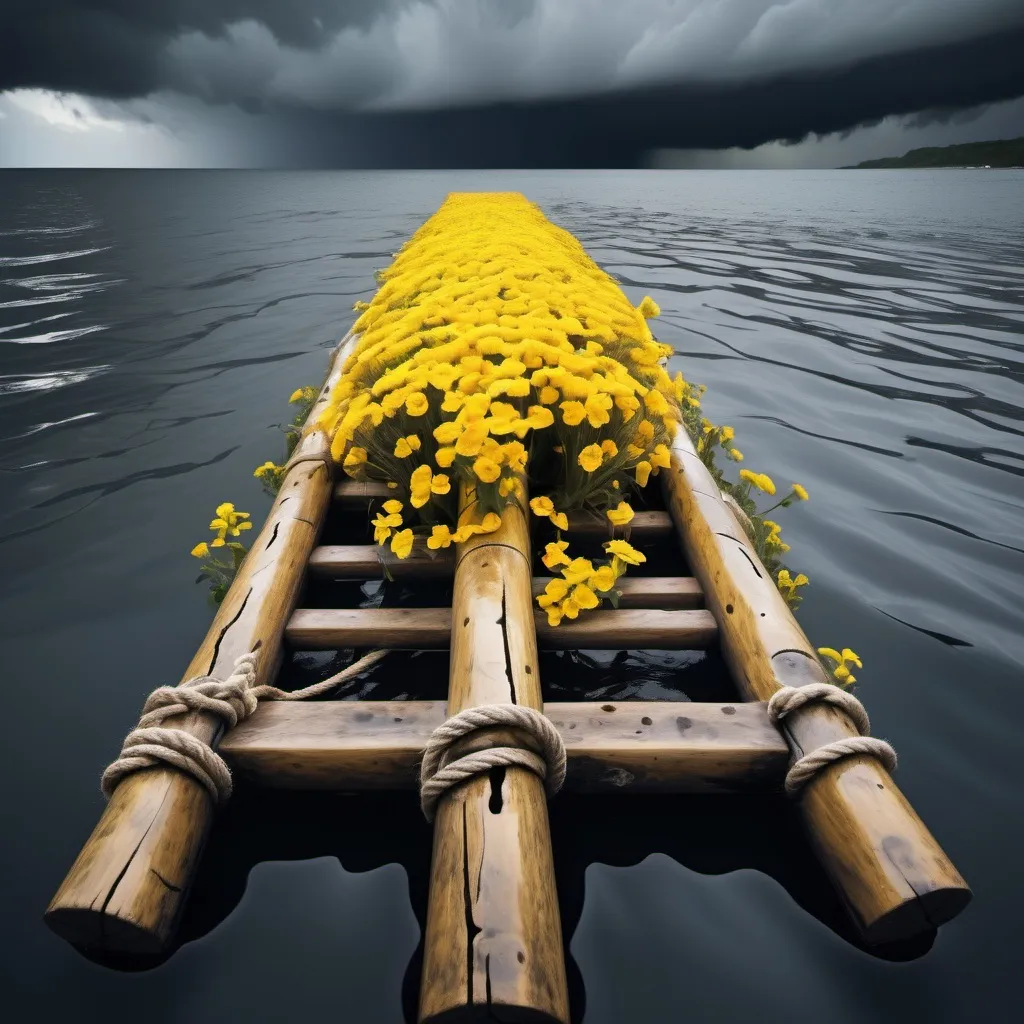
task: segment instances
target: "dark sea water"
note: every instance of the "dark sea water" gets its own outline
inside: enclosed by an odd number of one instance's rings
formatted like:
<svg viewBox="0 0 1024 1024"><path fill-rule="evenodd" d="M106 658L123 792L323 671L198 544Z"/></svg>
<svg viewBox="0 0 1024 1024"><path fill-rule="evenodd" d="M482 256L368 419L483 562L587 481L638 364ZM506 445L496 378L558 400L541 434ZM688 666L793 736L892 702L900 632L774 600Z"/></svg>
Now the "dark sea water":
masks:
<svg viewBox="0 0 1024 1024"><path fill-rule="evenodd" d="M2 1006L7 1020L194 1023L295 1021L399 1022L413 1001L430 836L410 798L272 797L242 790L215 833L177 951L163 966L129 975L92 964L46 930L41 913L103 808L96 781L151 688L179 677L211 618L188 554L218 501L230 500L260 518L268 506L251 469L278 454L289 392L321 379L330 348L352 323L351 303L373 293L373 274L452 189L517 189L576 234L636 301L649 292L664 310L654 327L688 378L708 384L707 414L734 426L748 466L808 487L811 501L781 514L792 565L812 578L799 618L816 644L854 648L865 660L859 689L875 728L900 750L899 784L976 892L973 904L933 942L882 960L850 942L787 808L775 801L557 798L552 814L576 1016L591 1024L618 1022L1006 1022L1024 1019L1020 972L1024 902L1024 172L743 172L351 174L344 173L0 172L0 664L5 675ZM637 694L672 697L674 671L639 658Z"/></svg>

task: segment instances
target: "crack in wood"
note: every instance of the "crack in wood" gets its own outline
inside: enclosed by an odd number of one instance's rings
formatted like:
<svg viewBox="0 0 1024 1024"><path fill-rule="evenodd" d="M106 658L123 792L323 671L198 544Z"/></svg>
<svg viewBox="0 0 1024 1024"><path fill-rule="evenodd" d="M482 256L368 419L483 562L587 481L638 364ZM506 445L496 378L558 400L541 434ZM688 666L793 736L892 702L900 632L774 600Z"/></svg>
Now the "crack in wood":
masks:
<svg viewBox="0 0 1024 1024"><path fill-rule="evenodd" d="M218 660L221 645L227 633L239 620L252 593L252 588L250 587L242 601L237 611L230 621L221 630L215 643L211 660L207 674L211 674Z"/></svg>
<svg viewBox="0 0 1024 1024"><path fill-rule="evenodd" d="M474 999L473 949L476 936L483 931L477 926L473 917L473 904L471 892L468 840L468 827L467 806L464 802L462 807L463 855L463 890L467 951L466 971L467 979L467 1005L472 1007Z"/></svg>
<svg viewBox="0 0 1024 1024"><path fill-rule="evenodd" d="M502 582L501 614L496 623L501 627L506 676L509 686L512 704L518 704L515 687L510 647L507 629L507 588L504 578Z"/></svg>

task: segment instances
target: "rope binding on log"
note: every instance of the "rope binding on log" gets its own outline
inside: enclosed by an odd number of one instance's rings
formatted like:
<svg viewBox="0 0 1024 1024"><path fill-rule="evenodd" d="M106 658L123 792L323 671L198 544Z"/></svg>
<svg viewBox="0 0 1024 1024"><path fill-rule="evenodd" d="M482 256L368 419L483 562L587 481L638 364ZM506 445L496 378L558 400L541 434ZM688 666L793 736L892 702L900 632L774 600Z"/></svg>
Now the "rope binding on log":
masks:
<svg viewBox="0 0 1024 1024"><path fill-rule="evenodd" d="M123 777L137 771L161 765L174 768L191 776L204 787L215 804L224 804L232 794L232 777L226 763L211 745L179 727L160 727L166 719L191 712L205 712L220 718L226 731L253 714L261 700L304 700L321 696L380 661L389 652L379 649L369 653L335 675L299 690L286 691L270 685L255 686L259 651L248 653L236 659L231 675L223 680L211 675L196 676L177 686L162 686L153 691L145 702L138 724L125 738L120 755L104 770L100 788L108 800Z"/></svg>
<svg viewBox="0 0 1024 1024"><path fill-rule="evenodd" d="M448 719L433 731L425 747L421 764L420 781L421 810L428 821L433 821L437 803L446 792L465 781L496 767L516 766L526 768L544 780L549 797L558 792L564 783L566 772L566 752L561 736L547 717L540 712L528 707L512 704L489 704L467 709ZM452 744L463 737L479 730L495 727L515 728L527 733L539 746L541 754L525 748L501 746L470 753L445 764L445 757Z"/></svg>
<svg viewBox="0 0 1024 1024"><path fill-rule="evenodd" d="M897 767L897 754L889 743L879 738L869 736L870 720L863 705L855 696L828 683L815 683L800 687L782 687L769 700L767 710L769 720L776 725L788 714L808 704L825 703L833 705L846 713L861 735L830 742L803 755L790 766L785 781L785 791L790 796L795 796L828 765L849 756L866 755L876 757L890 773Z"/></svg>

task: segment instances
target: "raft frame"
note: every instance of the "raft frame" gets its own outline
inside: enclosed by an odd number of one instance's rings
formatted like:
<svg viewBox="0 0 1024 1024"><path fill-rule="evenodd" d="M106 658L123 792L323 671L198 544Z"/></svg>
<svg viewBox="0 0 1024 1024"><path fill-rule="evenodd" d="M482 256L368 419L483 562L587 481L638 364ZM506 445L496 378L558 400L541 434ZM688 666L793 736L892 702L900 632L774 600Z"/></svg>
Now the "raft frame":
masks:
<svg viewBox="0 0 1024 1024"><path fill-rule="evenodd" d="M289 788L368 790L412 788L425 738L448 716L471 706L511 700L544 711L564 736L569 759L567 787L584 792L779 792L790 761L817 747L858 733L842 710L817 703L794 711L777 729L768 721L765 702L780 688L828 681L819 660L682 427L671 446L671 469L662 474L668 513L637 513L637 535L677 535L694 577L624 579L621 610L593 612L551 630L535 612L529 529L525 514L510 506L497 533L475 536L451 557L413 557L388 568L397 576L430 578L454 572L453 609L321 611L296 608L306 574L365 580L382 574L376 549L365 545L315 546L332 502L365 506L387 494L382 485L333 481L329 438L315 425L357 340L351 332L335 348L327 379L310 411L305 435L287 465L276 501L183 679L202 674L226 677L238 656L258 649L257 684L274 682L286 641L305 649L346 647L451 647L449 700L441 701L360 701L266 704L224 737L217 720L197 711L166 722L218 747L234 771L264 784ZM473 1019L499 1003L509 1019L568 1022L568 1000L547 807L541 780L525 769L510 766L473 779L442 797L436 819L419 1017L422 1022ZM213 801L195 779L156 766L123 779L45 914L53 931L96 959L159 954L170 941L213 819ZM925 935L960 913L972 896L967 885L877 759L862 754L832 763L808 784L798 800L814 849L867 945L878 945ZM720 646L743 703L722 704L664 701L542 704L537 657L538 639L548 646L587 648ZM488 729L459 741L454 756L496 745L532 747L532 740L513 729ZM584 534L607 529L600 520L575 519L570 530Z"/></svg>

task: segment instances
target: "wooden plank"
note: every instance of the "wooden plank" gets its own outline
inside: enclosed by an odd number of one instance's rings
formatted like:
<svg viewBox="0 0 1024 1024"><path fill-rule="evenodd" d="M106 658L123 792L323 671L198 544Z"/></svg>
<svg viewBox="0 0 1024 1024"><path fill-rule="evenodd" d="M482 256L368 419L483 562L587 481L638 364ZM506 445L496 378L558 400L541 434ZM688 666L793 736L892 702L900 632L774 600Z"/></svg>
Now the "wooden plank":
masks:
<svg viewBox="0 0 1024 1024"><path fill-rule="evenodd" d="M680 793L780 791L789 759L789 746L768 720L764 703L725 704L629 701L597 703L546 703L544 712L560 732L568 752L567 791L614 794L638 792ZM273 787L349 791L407 789L416 788L419 758L431 732L447 718L447 703L442 701L331 701L311 703L264 703L253 716L229 732L219 747L233 771Z"/></svg>
<svg viewBox="0 0 1024 1024"><path fill-rule="evenodd" d="M970 899L970 889L879 762L871 757L859 756L838 761L819 774L803 791L799 804L817 852L867 943L891 942L926 934L961 911ZM721 649L741 692L749 700L766 701L780 688L827 681L818 657L682 429L673 443L671 469L663 474L667 502L677 525L689 564L704 587L707 604L722 628ZM786 718L782 730L795 757L828 743L858 734L845 714L827 705L811 705Z"/></svg>
<svg viewBox="0 0 1024 1024"><path fill-rule="evenodd" d="M422 1023L458 1020L526 1020L569 1023L568 995L545 790L541 778L523 767L509 767L478 776L446 792L437 803L426 926L424 930L419 1019ZM453 715L475 706L506 702L541 710L542 702L531 590L529 529L522 509L512 505L505 509L499 530L458 545L452 607L449 617L451 651L447 710ZM449 748L450 760L489 746L532 746L530 739L506 728L476 731ZM461 523L480 517L475 495L462 486L459 506Z"/></svg>
<svg viewBox="0 0 1024 1024"><path fill-rule="evenodd" d="M158 953L169 939L212 818L213 808L206 790L189 776L171 769L151 768L126 777L117 787L100 820L49 907L45 920L56 933L74 944L102 952ZM283 630L297 600L305 567L330 501L332 477L323 461L301 461L291 465L268 517L182 680L207 673L226 679L239 655L260 649L256 685L272 681L277 671ZM217 742L221 720L197 711L169 721L207 743ZM298 450L311 458L330 455L326 436L315 430L304 439ZM331 380L356 340L350 336L336 350ZM162 679L140 680L140 689L149 690Z"/></svg>
<svg viewBox="0 0 1024 1024"><path fill-rule="evenodd" d="M381 608L377 609L298 609L291 616L284 635L293 648L304 650L327 650L369 647L420 649L448 649L453 618L451 608ZM717 639L717 626L711 613L705 610L620 609L584 612L576 621L564 620L558 627L550 627L543 612L538 609L533 612L540 646L546 649L700 649L711 645Z"/></svg>
<svg viewBox="0 0 1024 1024"><path fill-rule="evenodd" d="M700 608L703 602L703 590L693 577L643 577L626 575L618 581L621 608L652 608L677 609ZM382 578L383 570L378 554L381 549L375 545L326 545L315 548L310 556L309 567L311 573L327 578L360 580ZM443 551L438 553L415 551L405 559L388 559L389 571L394 578L441 578L452 575L454 568L454 555ZM543 591L550 577L533 577L533 592L535 596Z"/></svg>
<svg viewBox="0 0 1024 1024"><path fill-rule="evenodd" d="M384 500L394 495L383 483L372 481L341 480L334 488L334 501L343 508L357 509L366 507L371 500ZM628 531L621 529L614 531L614 536L629 536L634 539L649 541L672 535L673 524L668 511L637 511ZM570 516L568 534L584 538L612 537L608 521L598 516L577 513ZM532 527L544 527L538 521L531 523Z"/></svg>

